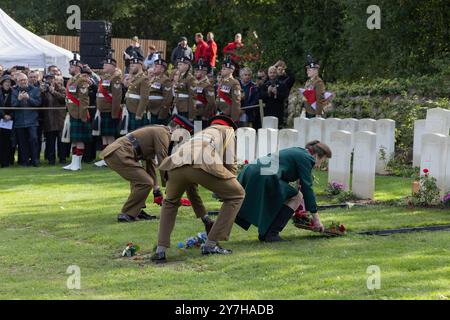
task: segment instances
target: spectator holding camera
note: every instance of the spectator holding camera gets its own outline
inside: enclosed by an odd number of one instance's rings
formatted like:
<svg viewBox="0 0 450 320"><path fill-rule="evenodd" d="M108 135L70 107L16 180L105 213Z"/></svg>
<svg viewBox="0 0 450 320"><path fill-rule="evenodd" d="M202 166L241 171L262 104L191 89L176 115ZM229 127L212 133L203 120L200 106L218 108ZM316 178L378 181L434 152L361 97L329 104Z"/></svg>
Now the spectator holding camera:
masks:
<svg viewBox="0 0 450 320"><path fill-rule="evenodd" d="M45 157L51 166L56 164L56 146L58 146L58 155L60 164L65 164L67 156L68 156L67 147L62 145L61 138L66 112L64 109L59 110L43 110L43 130L46 144L45 153ZM44 106L50 108L61 107L65 107L65 100L66 96L62 78L58 76L58 81L53 73L49 73L44 77L44 81L41 87L42 95L42 101Z"/></svg>
<svg viewBox="0 0 450 320"><path fill-rule="evenodd" d="M173 50L171 56L171 61L172 63L176 68L178 60L182 59L182 58L191 60L192 62L194 59L194 55L192 49L188 46L188 42L187 38L183 36L184 37L181 37L177 47Z"/></svg>
<svg viewBox="0 0 450 320"><path fill-rule="evenodd" d="M268 75L268 80L264 84L261 89L260 95L262 99L266 105L265 112L265 116L270 116L277 117L279 120L280 127L282 127L284 121L285 101L288 97L289 92L286 86L283 82L279 81L278 77L277 68L273 66L269 68Z"/></svg>
<svg viewBox="0 0 450 320"><path fill-rule="evenodd" d="M32 165L36 167L39 166L38 141L38 111L26 109L27 108L39 107L41 104L41 95L40 88L30 85L27 77L23 72L16 75L18 86L12 91L12 103L14 107L25 109L14 111L14 127L16 131L18 141L20 157L21 160L19 164L22 166L27 166Z"/></svg>

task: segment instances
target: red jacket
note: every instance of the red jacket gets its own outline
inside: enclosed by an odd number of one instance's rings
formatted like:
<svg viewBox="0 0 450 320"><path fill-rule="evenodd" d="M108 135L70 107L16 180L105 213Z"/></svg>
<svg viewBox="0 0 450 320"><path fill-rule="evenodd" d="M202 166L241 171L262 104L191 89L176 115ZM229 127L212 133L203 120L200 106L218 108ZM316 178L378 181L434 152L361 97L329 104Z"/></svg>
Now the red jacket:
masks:
<svg viewBox="0 0 450 320"><path fill-rule="evenodd" d="M206 55L206 51L208 47L208 44L203 40L201 40L197 45L197 47L195 53L195 62L198 62L200 58L201 58L205 59Z"/></svg>
<svg viewBox="0 0 450 320"><path fill-rule="evenodd" d="M211 67L215 67L216 65L217 54L218 48L216 43L214 40L210 40L207 44L208 45L205 51L205 60L209 63Z"/></svg>
<svg viewBox="0 0 450 320"><path fill-rule="evenodd" d="M240 60L240 57L235 54L235 50L239 47L243 47L244 45L243 43L239 44L235 42L231 42L233 43L229 43L223 50L223 54L226 56L228 54L232 55L231 56L231 60L234 62L236 62Z"/></svg>

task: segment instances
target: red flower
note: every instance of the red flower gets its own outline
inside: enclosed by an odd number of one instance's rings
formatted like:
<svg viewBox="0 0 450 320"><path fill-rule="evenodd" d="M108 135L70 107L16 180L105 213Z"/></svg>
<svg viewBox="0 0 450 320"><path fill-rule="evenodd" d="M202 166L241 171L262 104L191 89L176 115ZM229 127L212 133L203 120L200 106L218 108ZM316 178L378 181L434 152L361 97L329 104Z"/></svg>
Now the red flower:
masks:
<svg viewBox="0 0 450 320"><path fill-rule="evenodd" d="M244 162L245 165L248 165L249 163L248 159L247 161L246 159Z"/></svg>
<svg viewBox="0 0 450 320"><path fill-rule="evenodd" d="M342 234L343 233L347 230L346 229L344 225L340 225L339 230Z"/></svg>
<svg viewBox="0 0 450 320"><path fill-rule="evenodd" d="M429 173L429 170L427 169L423 169L423 171L425 174Z"/></svg>

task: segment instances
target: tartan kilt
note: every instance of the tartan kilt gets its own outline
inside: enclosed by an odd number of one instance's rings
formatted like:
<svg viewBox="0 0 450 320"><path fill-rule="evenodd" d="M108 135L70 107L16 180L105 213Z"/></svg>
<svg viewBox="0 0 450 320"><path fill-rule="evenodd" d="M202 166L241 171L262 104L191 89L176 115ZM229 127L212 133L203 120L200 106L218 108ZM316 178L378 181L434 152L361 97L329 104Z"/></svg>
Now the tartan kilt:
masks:
<svg viewBox="0 0 450 320"><path fill-rule="evenodd" d="M106 113L101 113L101 136L116 136L118 132L119 119L114 119L112 118L112 114L108 112L104 112Z"/></svg>
<svg viewBox="0 0 450 320"><path fill-rule="evenodd" d="M70 120L70 138L71 142L85 142L87 143L91 141L92 137L92 132L91 125L90 121L84 122L80 119L75 119L71 117Z"/></svg>
<svg viewBox="0 0 450 320"><path fill-rule="evenodd" d="M129 112L129 119L128 132L131 132L143 127L144 127L150 124L149 119L148 121L147 115L145 112L141 120L136 120L136 114L131 112Z"/></svg>

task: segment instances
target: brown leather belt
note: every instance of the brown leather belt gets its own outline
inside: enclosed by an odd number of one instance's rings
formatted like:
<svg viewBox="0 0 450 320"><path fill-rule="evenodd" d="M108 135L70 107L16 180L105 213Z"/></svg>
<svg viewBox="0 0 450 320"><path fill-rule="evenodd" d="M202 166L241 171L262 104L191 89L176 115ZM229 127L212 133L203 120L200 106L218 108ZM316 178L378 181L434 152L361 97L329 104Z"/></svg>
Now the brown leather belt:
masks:
<svg viewBox="0 0 450 320"><path fill-rule="evenodd" d="M131 142L135 150L136 154L138 158L138 159L142 159L143 157L142 149L141 148L138 141L132 134L128 134L127 136L126 134L127 139Z"/></svg>

